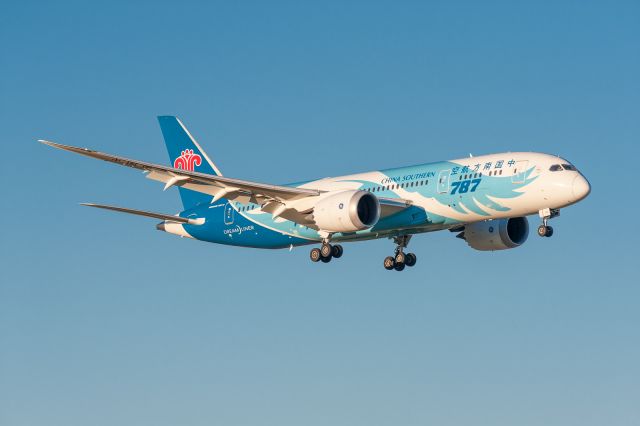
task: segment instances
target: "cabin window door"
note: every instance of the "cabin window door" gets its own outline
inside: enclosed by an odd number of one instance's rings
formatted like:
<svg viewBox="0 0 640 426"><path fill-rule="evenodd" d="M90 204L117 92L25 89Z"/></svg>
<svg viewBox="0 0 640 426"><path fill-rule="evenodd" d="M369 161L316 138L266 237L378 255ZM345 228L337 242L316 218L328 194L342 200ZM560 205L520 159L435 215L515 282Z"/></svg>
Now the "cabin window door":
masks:
<svg viewBox="0 0 640 426"><path fill-rule="evenodd" d="M225 207L224 208L224 223L225 225L229 225L233 224L234 220L234 209L230 203L226 203Z"/></svg>
<svg viewBox="0 0 640 426"><path fill-rule="evenodd" d="M516 184L520 184L525 182L528 163L528 160L522 161L517 161L515 165L512 177L512 183Z"/></svg>
<svg viewBox="0 0 640 426"><path fill-rule="evenodd" d="M450 176L451 170L444 170L439 173L439 175L437 185L438 192L441 193L445 193L449 192L450 178Z"/></svg>

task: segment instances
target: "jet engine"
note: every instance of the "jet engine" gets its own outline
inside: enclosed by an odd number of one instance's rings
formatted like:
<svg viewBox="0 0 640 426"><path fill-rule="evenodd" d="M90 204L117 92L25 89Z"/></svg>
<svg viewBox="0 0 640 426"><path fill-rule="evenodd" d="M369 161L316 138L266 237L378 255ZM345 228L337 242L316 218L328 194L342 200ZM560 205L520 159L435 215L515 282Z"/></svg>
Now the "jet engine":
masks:
<svg viewBox="0 0 640 426"><path fill-rule="evenodd" d="M380 215L380 205L376 196L368 192L359 190L348 190L339 192L322 199L314 206L313 215L313 219L320 230L331 232L353 232L370 228L378 222Z"/></svg>
<svg viewBox="0 0 640 426"><path fill-rule="evenodd" d="M491 220L473 223L465 226L464 230L456 236L465 240L469 246L477 250L486 251L501 250L515 248L521 245L528 239L529 229L528 221L526 217L513 218L496 220Z"/></svg>

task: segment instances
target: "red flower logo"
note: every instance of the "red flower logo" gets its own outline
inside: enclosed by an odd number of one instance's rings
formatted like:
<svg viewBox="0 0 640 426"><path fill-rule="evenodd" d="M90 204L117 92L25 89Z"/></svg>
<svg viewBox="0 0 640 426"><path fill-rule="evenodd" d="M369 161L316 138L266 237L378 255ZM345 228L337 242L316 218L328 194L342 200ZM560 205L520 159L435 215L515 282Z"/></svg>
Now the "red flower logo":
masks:
<svg viewBox="0 0 640 426"><path fill-rule="evenodd" d="M175 159L173 166L174 168L189 171L194 171L195 166L201 166L202 159L200 155L194 153L193 149L186 149L183 151L181 151L181 156Z"/></svg>

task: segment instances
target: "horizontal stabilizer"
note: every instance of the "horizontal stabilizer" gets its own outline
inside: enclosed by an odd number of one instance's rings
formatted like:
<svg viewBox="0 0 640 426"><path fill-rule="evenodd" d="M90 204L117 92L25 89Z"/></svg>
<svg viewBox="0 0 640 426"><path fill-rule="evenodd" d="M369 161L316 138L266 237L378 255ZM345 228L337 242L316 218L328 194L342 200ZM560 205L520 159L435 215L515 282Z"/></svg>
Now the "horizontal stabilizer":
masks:
<svg viewBox="0 0 640 426"><path fill-rule="evenodd" d="M89 203L81 203L81 205L109 210L143 216L173 222L194 225L202 225L206 219L202 218L188 218L145 211L112 206Z"/></svg>

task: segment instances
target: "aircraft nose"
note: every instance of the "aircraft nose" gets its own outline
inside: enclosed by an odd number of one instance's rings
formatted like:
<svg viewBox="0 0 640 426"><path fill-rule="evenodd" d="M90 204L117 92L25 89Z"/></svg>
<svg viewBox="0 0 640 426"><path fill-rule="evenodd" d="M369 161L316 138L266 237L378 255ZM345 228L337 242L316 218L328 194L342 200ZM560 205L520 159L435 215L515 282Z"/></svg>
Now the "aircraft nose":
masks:
<svg viewBox="0 0 640 426"><path fill-rule="evenodd" d="M581 175L577 175L574 179L572 185L572 191L574 196L578 201L583 199L591 192L591 187L589 183L586 178Z"/></svg>

